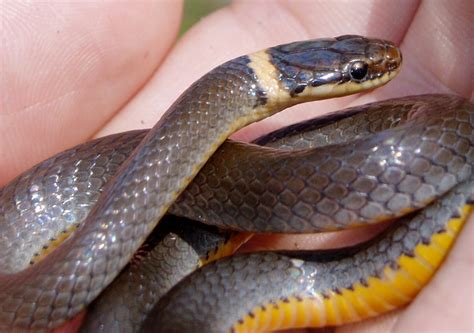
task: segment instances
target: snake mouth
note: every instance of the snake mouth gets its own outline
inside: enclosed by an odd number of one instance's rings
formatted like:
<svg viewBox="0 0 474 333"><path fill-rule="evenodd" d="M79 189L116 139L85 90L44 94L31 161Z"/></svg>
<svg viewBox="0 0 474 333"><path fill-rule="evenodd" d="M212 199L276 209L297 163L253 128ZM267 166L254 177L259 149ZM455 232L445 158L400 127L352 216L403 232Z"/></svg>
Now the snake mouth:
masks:
<svg viewBox="0 0 474 333"><path fill-rule="evenodd" d="M391 81L400 71L400 67L396 67L390 71L385 71L380 75L374 75L369 79L362 82L356 82L352 80L343 83L339 82L335 83L327 84L315 87L310 86L305 88L303 92L297 96L293 96L294 104L310 101L317 99L324 99L349 95L349 94L362 93L367 92L384 85Z"/></svg>

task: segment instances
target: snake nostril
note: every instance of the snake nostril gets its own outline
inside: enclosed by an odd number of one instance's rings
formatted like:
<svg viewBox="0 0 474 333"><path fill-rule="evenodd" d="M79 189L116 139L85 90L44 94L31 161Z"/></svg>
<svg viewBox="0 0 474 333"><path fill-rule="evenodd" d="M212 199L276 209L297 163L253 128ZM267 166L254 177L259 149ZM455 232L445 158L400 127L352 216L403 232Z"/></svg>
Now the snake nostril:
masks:
<svg viewBox="0 0 474 333"><path fill-rule="evenodd" d="M396 69L396 67L397 69L399 65L400 64L395 61L391 61L387 63L387 69L390 71L392 71Z"/></svg>
<svg viewBox="0 0 474 333"><path fill-rule="evenodd" d="M386 58L390 63L392 62L395 64L399 65L401 62L402 56L400 51L399 48L396 47L392 45L387 45L386 54Z"/></svg>

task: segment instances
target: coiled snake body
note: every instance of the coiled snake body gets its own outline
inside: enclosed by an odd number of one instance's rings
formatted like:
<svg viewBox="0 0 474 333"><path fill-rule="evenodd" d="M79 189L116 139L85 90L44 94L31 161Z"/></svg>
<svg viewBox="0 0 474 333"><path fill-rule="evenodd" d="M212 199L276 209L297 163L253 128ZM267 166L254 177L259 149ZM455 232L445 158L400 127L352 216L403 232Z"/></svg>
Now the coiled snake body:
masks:
<svg viewBox="0 0 474 333"><path fill-rule="evenodd" d="M208 325L205 331L257 330L332 324L362 319L408 302L429 278L444 256L455 233L467 215L472 196L473 132L473 105L454 96L425 96L389 101L373 113L347 111L344 116L333 116L311 125L298 125L285 131L296 144L304 142L296 133L311 133L314 137L336 136L334 143L313 151L288 152L266 148L246 151L238 144L227 143L172 209L176 213L221 226L250 231L308 232L339 229L409 215L383 238L340 261L335 260L342 253L324 256L313 254L257 254L232 258L206 266L174 288L156 307L144 327L178 332L199 330ZM218 67L192 85L174 104L151 131L124 134L126 144L113 144L120 136L99 140L71 150L48 160L22 175L0 191L1 248L6 249L0 263L5 275L0 277L0 325L2 329L50 329L73 317L95 299L129 261L136 250L226 137L239 128L297 103L348 94L382 85L398 73L401 62L400 52L392 43L358 36L343 36L338 38L291 43L232 60ZM71 237L48 255L38 254L40 241L62 238L49 229L52 221L57 224L56 231L65 231L63 239L76 225L81 224ZM411 272L419 272L417 284L390 294L387 290ZM435 259L423 258L432 265L430 275L413 266L420 262L418 251L438 253ZM303 315L310 313L323 313L330 302L350 304L351 311L321 315ZM348 135L337 130L351 127L352 119L377 126ZM377 288L387 300L356 299L365 289ZM265 140L284 147L286 142L279 131ZM436 116L426 114L433 105L444 106L444 113ZM18 249L11 246L18 234L26 240ZM102 181L115 173L116 177L102 190ZM388 127L388 132L372 136L379 128ZM19 232L19 223L34 233ZM293 305L302 310L292 317ZM355 139L346 145L338 144L348 138ZM427 228L420 224L422 219L430 221ZM240 289L239 297L227 293ZM384 304L381 311L372 302ZM250 272L267 273L258 277ZM30 260L34 264L24 269Z"/></svg>

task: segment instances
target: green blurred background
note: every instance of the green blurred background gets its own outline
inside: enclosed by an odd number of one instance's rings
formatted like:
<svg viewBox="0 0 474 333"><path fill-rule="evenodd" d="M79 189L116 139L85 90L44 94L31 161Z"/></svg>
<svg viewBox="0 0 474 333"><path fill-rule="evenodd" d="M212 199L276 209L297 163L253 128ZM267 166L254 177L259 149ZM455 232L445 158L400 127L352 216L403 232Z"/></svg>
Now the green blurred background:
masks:
<svg viewBox="0 0 474 333"><path fill-rule="evenodd" d="M179 35L180 36L203 17L216 10L230 3L230 0L185 0L184 3L183 15L183 19Z"/></svg>

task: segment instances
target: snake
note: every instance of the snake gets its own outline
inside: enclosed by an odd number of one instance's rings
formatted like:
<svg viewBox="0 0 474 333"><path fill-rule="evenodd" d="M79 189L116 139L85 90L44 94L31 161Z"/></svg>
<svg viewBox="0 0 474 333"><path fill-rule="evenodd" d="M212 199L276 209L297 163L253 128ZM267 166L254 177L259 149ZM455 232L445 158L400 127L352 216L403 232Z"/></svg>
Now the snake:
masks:
<svg viewBox="0 0 474 333"><path fill-rule="evenodd" d="M410 301L405 293L394 295L380 284L381 270L399 284L404 280L411 298L433 274L425 274L426 262L438 266L469 212L472 203L473 125L473 106L465 100L451 96L429 96L387 102L380 110L395 105L401 116L415 120L400 126L389 126L381 111L369 124L392 127L378 135L364 131L345 146L337 140L346 136L337 129L349 128L354 110L323 119L316 125L300 124L285 130L291 137L311 126L320 137L335 136L336 142L312 150L316 157L309 165L320 162L312 178L304 164L298 168L290 165L290 155L296 154L301 162L310 150L289 151L263 146L244 156L257 156L262 165L274 164L275 172L262 172L273 180L255 175L259 165L249 159L250 171L245 172L236 157L243 148L243 144L227 142L221 147L223 159L235 163L229 167L216 168L211 161L220 155L212 156L230 134L242 127L299 103L356 93L384 85L399 72L402 60L400 50L391 42L352 35L305 41L281 45L231 60L209 72L184 92L151 130L125 134L121 146L129 146L126 154L112 148L89 160L81 158L104 143L112 146L118 136L97 140L53 157L27 171L0 190L1 246L18 254L2 256L0 283L0 330L47 330L56 327L75 316L94 300L114 279L127 264L168 210L184 214L195 206L195 219L235 230L253 231L302 232L334 230L374 223L390 218L402 218L396 228L364 248L341 251L354 254L343 259L341 253L266 253L238 256L210 263L180 282L154 306L143 330L192 331L204 326L209 331L246 331L338 323L344 315L351 321L375 315L372 302L380 303L386 311ZM214 172L226 169L229 175L244 174L283 189L259 201L280 208L270 212L267 207L252 206L255 196L252 192L226 194L226 190L247 189L245 184L255 183L254 191L262 192L262 183L233 180L221 174L199 172L205 164ZM317 316L293 315L295 305L304 315L309 308L352 299L352 316L332 311L317 323ZM354 294L373 288L396 299L394 305L379 297L358 302ZM292 203L296 192L304 192L301 183L314 185L302 202ZM434 259L417 257L420 246L436 254ZM429 114L427 105L441 110L443 105L451 111L435 116ZM319 289L313 288L317 271L339 272L318 278ZM405 280L411 269L421 276L416 284ZM378 259L367 260L369 251L380 252ZM290 181L287 176L301 169L300 177ZM108 172L114 176L105 185L100 181ZM225 295L226 290L238 290L241 297ZM280 141L283 132L276 132L269 141ZM353 261L361 265L357 272L349 271ZM430 227L423 228L419 220L431 220ZM233 302L239 298L248 304L238 307ZM395 116L387 121L396 125L401 120ZM214 307L200 306L200 302L212 302ZM215 209L203 214L202 205ZM237 210L226 205L230 202L242 208ZM259 276L245 274L259 271L266 274ZM216 242L228 244L228 236ZM360 285L347 279L354 275ZM19 243L20 250L13 250L13 243ZM309 196L317 203L310 207ZM51 231L51 221L59 224ZM433 251L432 238L438 241ZM195 185L202 188L197 196ZM232 222L228 215L238 216ZM213 186L221 182L225 188Z"/></svg>

